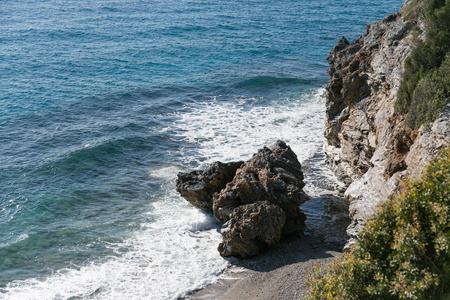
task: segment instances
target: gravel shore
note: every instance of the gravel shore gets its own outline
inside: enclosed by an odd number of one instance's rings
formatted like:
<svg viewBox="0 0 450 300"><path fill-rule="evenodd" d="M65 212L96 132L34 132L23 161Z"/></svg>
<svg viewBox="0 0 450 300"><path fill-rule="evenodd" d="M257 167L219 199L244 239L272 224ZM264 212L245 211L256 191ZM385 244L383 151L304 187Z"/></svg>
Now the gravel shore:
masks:
<svg viewBox="0 0 450 300"><path fill-rule="evenodd" d="M218 282L212 284L188 297L189 300L199 300L214 299L229 300L244 299L249 300L256 299L260 300L269 299L303 299L308 295L306 283L306 278L314 271L317 266L323 266L329 263L334 257L341 256L342 252L338 251L335 246L325 243L319 238L311 236L306 236L300 239L296 238L285 239L277 247L269 250L255 258L247 259L231 259L233 266L223 274Z"/></svg>

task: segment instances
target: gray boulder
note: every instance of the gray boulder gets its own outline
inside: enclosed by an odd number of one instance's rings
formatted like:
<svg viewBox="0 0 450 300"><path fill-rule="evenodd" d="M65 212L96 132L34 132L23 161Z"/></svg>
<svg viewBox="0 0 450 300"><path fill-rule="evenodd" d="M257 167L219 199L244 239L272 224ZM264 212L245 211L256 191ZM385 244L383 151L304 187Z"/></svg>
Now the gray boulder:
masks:
<svg viewBox="0 0 450 300"><path fill-rule="evenodd" d="M306 217L298 207L310 198L301 190L304 186L302 169L296 155L284 141L278 141L274 144L260 150L247 162L222 163L216 162L208 166L205 170L178 174L177 189L181 195L196 207L206 211L212 211L217 220L224 223L221 233L224 241L219 245L218 250L222 256L235 256L246 257L256 255L264 248L276 245L279 241L282 235L303 235Z"/></svg>
<svg viewBox="0 0 450 300"><path fill-rule="evenodd" d="M238 169L234 178L224 189L214 196L213 209L215 217L221 222L225 222L229 220L235 208L242 205L254 203L260 201L267 201L280 207L286 213L286 221L283 227L283 234L303 234L305 217L300 211L299 206L310 198L301 190L304 186L303 177L300 164L295 153L282 141L278 141L270 147L265 147L257 152L253 157Z"/></svg>
<svg viewBox="0 0 450 300"><path fill-rule="evenodd" d="M242 205L234 209L230 216L230 219L223 226L221 232L224 241L219 245L218 250L221 256L235 256L246 257L253 256L259 253L261 249L276 245L279 241L281 237L281 233L285 220L285 213L280 207L267 201L263 201L250 204Z"/></svg>
<svg viewBox="0 0 450 300"><path fill-rule="evenodd" d="M221 190L225 188L226 184L232 180L236 173L236 170L243 164L242 160L238 162L223 163L221 162L215 162L209 165L205 170L201 171L198 170L187 173L179 173L177 178L176 187L181 196L187 200L197 208L207 211L212 211L213 201L213 195Z"/></svg>

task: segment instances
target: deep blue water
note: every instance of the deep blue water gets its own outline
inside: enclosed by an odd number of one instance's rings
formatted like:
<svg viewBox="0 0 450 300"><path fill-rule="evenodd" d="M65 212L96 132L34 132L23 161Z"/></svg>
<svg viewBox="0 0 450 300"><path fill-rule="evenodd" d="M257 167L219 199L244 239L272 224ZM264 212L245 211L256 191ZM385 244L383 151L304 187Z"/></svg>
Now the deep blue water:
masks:
<svg viewBox="0 0 450 300"><path fill-rule="evenodd" d="M67 299L71 297L111 299L135 298L172 299L212 281L228 264L214 250L220 237L214 220L191 207L175 193L174 183L177 172L203 166L214 160L246 159L260 147L281 137L288 141L303 161L320 151L324 104L317 93L328 81L326 55L343 34L351 41L364 33L366 25L398 10L402 0L318 0L314 1L294 0L169 1L43 0L1 0L0 8L0 299Z"/></svg>

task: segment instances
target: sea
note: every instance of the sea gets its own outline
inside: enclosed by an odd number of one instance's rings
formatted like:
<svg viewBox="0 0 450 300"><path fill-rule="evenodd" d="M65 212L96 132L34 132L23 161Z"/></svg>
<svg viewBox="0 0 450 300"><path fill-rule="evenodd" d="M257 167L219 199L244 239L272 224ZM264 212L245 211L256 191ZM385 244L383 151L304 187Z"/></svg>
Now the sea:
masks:
<svg viewBox="0 0 450 300"><path fill-rule="evenodd" d="M259 149L281 139L289 144L306 168L306 191L314 197L333 192L333 184L322 186L322 177L333 183L332 172L326 168L322 151L325 107L324 88L328 80L326 55L343 35L352 41L365 32L365 25L399 10L402 0L227 0L0 0L0 299L180 299L216 280L230 265L230 260L221 258L216 248L221 239L220 226L210 214L199 211L179 196L175 188L177 173L200 169L215 161L247 160ZM306 208L320 214L320 206Z"/></svg>

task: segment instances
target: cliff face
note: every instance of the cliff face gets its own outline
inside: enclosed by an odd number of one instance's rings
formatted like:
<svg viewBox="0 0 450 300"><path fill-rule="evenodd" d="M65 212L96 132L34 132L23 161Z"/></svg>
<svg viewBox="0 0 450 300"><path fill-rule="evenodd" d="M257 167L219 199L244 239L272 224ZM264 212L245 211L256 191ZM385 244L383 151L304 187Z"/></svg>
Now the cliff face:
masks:
<svg viewBox="0 0 450 300"><path fill-rule="evenodd" d="M326 141L324 146L328 161L333 167L338 177L349 185L345 193L350 201L350 215L352 222L347 231L349 235L353 238L359 233L366 217L372 213L378 203L387 199L395 193L406 178L419 176L429 160L437 155L442 147L450 146L450 106L445 110L433 124L421 127L419 131L414 131L404 125L404 116L396 114L394 108L402 78L404 61L414 47L414 40L411 29L416 23L402 19L402 9L399 13L388 16L382 20L366 26L366 33L351 44L343 37L331 51L327 59L330 65L328 72L330 79L327 89Z"/></svg>

